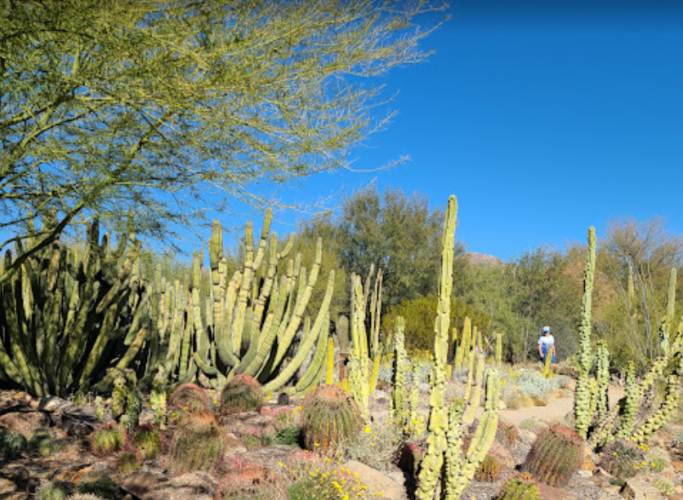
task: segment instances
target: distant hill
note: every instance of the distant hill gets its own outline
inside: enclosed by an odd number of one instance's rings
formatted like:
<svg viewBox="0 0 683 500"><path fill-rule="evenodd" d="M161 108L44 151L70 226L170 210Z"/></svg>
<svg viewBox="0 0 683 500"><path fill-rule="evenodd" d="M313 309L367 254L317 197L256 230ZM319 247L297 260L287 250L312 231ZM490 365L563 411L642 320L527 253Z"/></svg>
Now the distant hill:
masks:
<svg viewBox="0 0 683 500"><path fill-rule="evenodd" d="M496 257L491 255L473 252L469 252L465 254L469 264L477 266L504 266L506 262Z"/></svg>

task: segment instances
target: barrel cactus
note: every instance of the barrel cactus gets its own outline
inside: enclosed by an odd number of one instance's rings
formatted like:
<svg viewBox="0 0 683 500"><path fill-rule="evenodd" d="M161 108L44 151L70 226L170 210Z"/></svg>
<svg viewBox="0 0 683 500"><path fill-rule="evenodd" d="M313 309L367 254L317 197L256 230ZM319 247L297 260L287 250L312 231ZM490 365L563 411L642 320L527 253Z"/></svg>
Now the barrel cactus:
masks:
<svg viewBox="0 0 683 500"><path fill-rule="evenodd" d="M243 462L231 467L222 478L214 498L216 500L289 500L287 487L283 479L270 469L258 464Z"/></svg>
<svg viewBox="0 0 683 500"><path fill-rule="evenodd" d="M119 474L125 475L139 470L142 466L143 459L141 453L136 448L130 447L118 453L116 457L116 468Z"/></svg>
<svg viewBox="0 0 683 500"><path fill-rule="evenodd" d="M497 500L538 500L540 495L540 491L538 483L530 473L524 472L510 479L505 483L496 499Z"/></svg>
<svg viewBox="0 0 683 500"><path fill-rule="evenodd" d="M487 454L482 461L475 475L475 480L482 482L495 482L498 478L500 470L500 463L498 459L495 455Z"/></svg>
<svg viewBox="0 0 683 500"><path fill-rule="evenodd" d="M171 468L174 474L178 475L193 471L211 471L226 452L227 446L227 432L220 424L215 414L207 409L191 413L181 420L175 432L170 446Z"/></svg>
<svg viewBox="0 0 683 500"><path fill-rule="evenodd" d="M122 449L125 445L127 440L127 434L123 426L113 421L100 425L90 436L90 447L93 454L102 457L107 456Z"/></svg>
<svg viewBox="0 0 683 500"><path fill-rule="evenodd" d="M501 443L505 443L511 445L515 444L519 437L519 433L518 429L516 425L512 423L500 420L499 419L498 425L498 429L496 437Z"/></svg>
<svg viewBox="0 0 683 500"><path fill-rule="evenodd" d="M625 479L635 476L644 458L644 453L638 446L631 442L624 439L619 439L611 443L604 448L601 454L601 459L600 466L615 477Z"/></svg>
<svg viewBox="0 0 683 500"><path fill-rule="evenodd" d="M209 400L205 390L201 387L192 383L185 383L177 386L170 395L168 402L172 405L178 405L191 411L207 409L209 406Z"/></svg>
<svg viewBox="0 0 683 500"><path fill-rule="evenodd" d="M132 442L139 452L144 460L153 459L161 455L165 452L166 444L165 438L158 428L150 424L145 424L147 425L140 426L135 432L132 438Z"/></svg>
<svg viewBox="0 0 683 500"><path fill-rule="evenodd" d="M109 476L105 474L96 474L89 476L87 476L78 483L76 487L77 493L84 495L91 495L106 500L116 500L119 495L119 488L116 482Z"/></svg>
<svg viewBox="0 0 683 500"><path fill-rule="evenodd" d="M221 408L221 415L227 415L251 411L259 411L262 405L263 398L261 385L254 377L244 374L239 374L229 381L222 390L220 398Z"/></svg>
<svg viewBox="0 0 683 500"><path fill-rule="evenodd" d="M302 417L304 441L306 449L328 456L342 451L345 445L356 437L362 422L360 411L357 405L349 393L339 387L325 385L317 388L304 399Z"/></svg>
<svg viewBox="0 0 683 500"><path fill-rule="evenodd" d="M39 485L36 491L34 499L38 500L65 500L69 495L73 488L71 483L60 481L50 481L48 482L44 482Z"/></svg>
<svg viewBox="0 0 683 500"><path fill-rule="evenodd" d="M530 472L539 480L551 486L562 487L566 485L572 476L578 469L583 459L584 440L574 430L562 425L553 425L541 432L532 446L524 464L523 469Z"/></svg>
<svg viewBox="0 0 683 500"><path fill-rule="evenodd" d="M25 437L20 433L12 431L3 428L0 432L0 459L4 458L7 459L13 459L19 457L28 447L28 443Z"/></svg>

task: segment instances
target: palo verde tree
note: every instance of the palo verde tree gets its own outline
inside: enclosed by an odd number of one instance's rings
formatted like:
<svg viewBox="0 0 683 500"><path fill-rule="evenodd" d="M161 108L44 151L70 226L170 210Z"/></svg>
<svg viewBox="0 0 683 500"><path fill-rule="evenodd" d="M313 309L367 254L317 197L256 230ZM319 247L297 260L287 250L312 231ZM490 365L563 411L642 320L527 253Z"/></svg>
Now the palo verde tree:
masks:
<svg viewBox="0 0 683 500"><path fill-rule="evenodd" d="M236 198L259 206L266 203L264 186L346 166L345 159L351 148L385 123L374 115L379 89L370 79L402 64L418 62L427 56L416 44L432 30L414 25L417 16L438 7L421 0L296 0L281 2L210 0L199 2L187 0L2 0L0 8L0 251L12 243L32 241L0 276L1 284L33 253L55 241L66 226L97 216L106 227L166 237L172 224L186 224L201 215L208 202L213 209ZM53 224L33 224L49 214Z"/></svg>

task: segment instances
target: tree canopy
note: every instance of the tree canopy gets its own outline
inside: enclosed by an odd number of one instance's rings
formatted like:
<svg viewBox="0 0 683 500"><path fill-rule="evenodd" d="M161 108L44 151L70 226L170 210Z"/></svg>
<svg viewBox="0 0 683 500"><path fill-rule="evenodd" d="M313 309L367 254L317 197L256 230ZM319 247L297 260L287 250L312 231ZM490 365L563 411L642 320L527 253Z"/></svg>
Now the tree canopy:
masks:
<svg viewBox="0 0 683 500"><path fill-rule="evenodd" d="M284 2L213 0L198 2L187 0L5 0L0 5L0 234L11 235L0 247L31 236L37 247L51 243L68 224L99 216L107 227L166 236L170 223L189 224L208 206L218 208L234 198L258 205L267 203L263 186L346 166L345 159L351 148L385 122L375 114L380 88L371 78L401 64L418 62L428 55L416 45L430 30L414 25L415 17L436 7L423 1L363 0L295 0ZM44 220L49 213L54 223L26 229L30 219Z"/></svg>

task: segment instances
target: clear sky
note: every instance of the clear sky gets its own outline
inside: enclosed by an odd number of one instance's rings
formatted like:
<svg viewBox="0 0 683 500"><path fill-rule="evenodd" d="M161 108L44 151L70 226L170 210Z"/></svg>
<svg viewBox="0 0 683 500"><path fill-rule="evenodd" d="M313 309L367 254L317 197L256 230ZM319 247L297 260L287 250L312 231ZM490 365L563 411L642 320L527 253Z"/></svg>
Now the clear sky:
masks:
<svg viewBox="0 0 683 500"><path fill-rule="evenodd" d="M433 206L444 206L451 192L460 200L458 238L466 243L469 251L491 254L506 260L538 245L553 245L562 249L567 241L584 241L588 226L594 225L600 238L608 221L629 216L642 220L662 215L669 232L683 234L683 5L673 1L602 1L558 0L534 1L454 0L448 12L453 18L424 42L424 48L436 51L425 64L395 70L384 79L388 93L400 91L392 106L399 114L390 126L352 154L357 168L374 168L402 155L409 155L412 161L386 172L367 174L329 174L310 179L305 186L281 191L282 200L311 201L341 192L348 194L374 180L382 191L386 185L427 194ZM282 215L282 220L293 220L294 215ZM292 229L275 225L281 233Z"/></svg>

